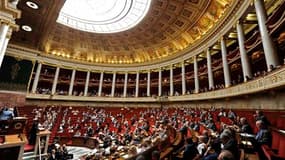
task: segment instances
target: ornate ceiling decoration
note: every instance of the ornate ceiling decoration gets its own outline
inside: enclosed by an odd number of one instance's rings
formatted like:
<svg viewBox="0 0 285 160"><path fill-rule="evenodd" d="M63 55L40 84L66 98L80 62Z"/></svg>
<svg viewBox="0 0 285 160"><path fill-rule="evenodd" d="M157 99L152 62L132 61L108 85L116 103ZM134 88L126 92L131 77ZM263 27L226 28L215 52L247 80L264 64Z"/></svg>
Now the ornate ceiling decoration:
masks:
<svg viewBox="0 0 285 160"><path fill-rule="evenodd" d="M131 29L123 32L108 34L99 34L80 31L55 23L57 17L60 10L52 4L49 8L57 8L56 12L53 13L53 17L48 20L48 28L41 35L40 43L30 47L41 49L48 56L54 56L68 59L72 61L77 61L93 63L98 65L103 64L120 64L124 65L131 64L141 64L164 59L165 58L180 53L184 49L192 45L215 26L215 24L227 11L233 0L178 0L174 1L170 0L152 0L151 6L146 16L138 25ZM40 0L45 2L46 0Z"/></svg>

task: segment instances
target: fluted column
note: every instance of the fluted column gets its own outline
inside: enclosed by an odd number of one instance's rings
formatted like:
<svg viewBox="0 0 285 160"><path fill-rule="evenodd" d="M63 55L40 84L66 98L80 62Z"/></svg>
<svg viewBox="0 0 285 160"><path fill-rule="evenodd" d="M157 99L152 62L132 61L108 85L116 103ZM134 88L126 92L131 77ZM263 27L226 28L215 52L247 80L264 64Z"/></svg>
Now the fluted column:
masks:
<svg viewBox="0 0 285 160"><path fill-rule="evenodd" d="M173 96L174 92L173 79L173 66L171 63L170 68L170 96Z"/></svg>
<svg viewBox="0 0 285 160"><path fill-rule="evenodd" d="M227 52L226 43L224 37L222 37L221 40L221 45L222 59L223 67L224 77L225 83L225 87L227 87L231 86L231 80L229 68L227 60Z"/></svg>
<svg viewBox="0 0 285 160"><path fill-rule="evenodd" d="M88 89L90 77L90 71L88 71L86 77L85 87L84 92L84 96L87 96L88 92Z"/></svg>
<svg viewBox="0 0 285 160"><path fill-rule="evenodd" d="M139 93L139 72L137 72L136 77L136 84L135 97L138 97Z"/></svg>
<svg viewBox="0 0 285 160"><path fill-rule="evenodd" d="M9 0L9 5L10 3L13 8L17 8L17 4L18 4L20 0Z"/></svg>
<svg viewBox="0 0 285 160"><path fill-rule="evenodd" d="M254 4L256 12L258 23L259 28L261 36L264 51L267 67L268 71L272 70L271 69L271 64L274 68L275 67L279 65L279 61L276 49L270 36L266 25L267 17L267 15L265 7L264 0L254 0Z"/></svg>
<svg viewBox="0 0 285 160"><path fill-rule="evenodd" d="M16 23L16 19L19 19L21 16L21 11L16 8L16 6L18 2L18 0L1 0L0 5L0 69L2 64L7 47L8 44L13 31L15 30L15 31L19 30L19 26Z"/></svg>
<svg viewBox="0 0 285 160"><path fill-rule="evenodd" d="M5 23L0 23L0 69L4 58L4 57L6 50L10 37L9 35L8 37L9 25Z"/></svg>
<svg viewBox="0 0 285 160"><path fill-rule="evenodd" d="M36 93L37 88L40 75L42 66L42 63L38 63L37 69L36 72L34 79L32 88L32 92L33 94Z"/></svg>
<svg viewBox="0 0 285 160"><path fill-rule="evenodd" d="M159 69L159 73L158 71L159 75L158 88L158 96L162 96L162 71L160 67Z"/></svg>
<svg viewBox="0 0 285 160"><path fill-rule="evenodd" d="M147 74L147 96L150 97L151 96L150 89L151 85L150 80L151 76L150 75L150 71L148 71Z"/></svg>
<svg viewBox="0 0 285 160"><path fill-rule="evenodd" d="M51 94L54 95L56 91L57 84L59 75L60 68L58 67L57 66L54 79L52 87L52 91Z"/></svg>
<svg viewBox="0 0 285 160"><path fill-rule="evenodd" d="M114 97L115 92L116 78L116 72L114 72L113 75L112 85L111 92L111 97Z"/></svg>
<svg viewBox="0 0 285 160"><path fill-rule="evenodd" d="M98 96L101 96L102 95L102 91L103 83L104 72L102 71L100 74L100 79L98 91Z"/></svg>
<svg viewBox="0 0 285 160"><path fill-rule="evenodd" d="M186 81L185 76L185 65L184 60L181 64L181 70L182 84L182 95L185 95L186 93L186 83L185 79Z"/></svg>
<svg viewBox="0 0 285 160"><path fill-rule="evenodd" d="M198 70L198 66L197 57L195 54L194 59L194 75L195 89L195 93L199 93L199 83Z"/></svg>
<svg viewBox="0 0 285 160"><path fill-rule="evenodd" d="M74 68L72 71L71 81L70 82L69 91L68 95L71 96L73 92L74 83L76 71Z"/></svg>
<svg viewBox="0 0 285 160"><path fill-rule="evenodd" d="M214 81L213 77L212 66L211 55L210 48L208 48L206 52L207 52L207 63L208 75L208 79L209 89L213 89L214 87Z"/></svg>
<svg viewBox="0 0 285 160"><path fill-rule="evenodd" d="M248 56L247 55L247 54L244 43L245 43L245 38L243 26L240 21L239 23L238 21L237 26L237 30L238 38L239 48L241 59L241 65L242 63L243 78L245 83L247 80L247 78L245 77L252 78L252 74L250 65Z"/></svg>
<svg viewBox="0 0 285 160"><path fill-rule="evenodd" d="M128 77L128 72L126 72L125 75L124 84L123 97L126 97L127 95L127 91Z"/></svg>

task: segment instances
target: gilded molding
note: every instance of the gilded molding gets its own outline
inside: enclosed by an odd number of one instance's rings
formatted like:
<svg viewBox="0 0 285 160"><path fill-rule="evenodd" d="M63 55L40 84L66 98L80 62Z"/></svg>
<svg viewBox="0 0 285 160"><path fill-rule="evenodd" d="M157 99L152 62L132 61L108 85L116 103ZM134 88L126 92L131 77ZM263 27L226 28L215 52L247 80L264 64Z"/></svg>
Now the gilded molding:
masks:
<svg viewBox="0 0 285 160"><path fill-rule="evenodd" d="M165 99L165 101L184 101L205 100L214 99L227 98L237 96L245 95L259 92L280 87L285 85L285 67L281 68L269 73L269 75L262 77L258 77L257 79L246 82L241 84L218 90L206 92L187 95L177 96L170 96ZM158 98L152 97L125 98L115 97L90 97L68 96L54 95L52 96L48 95L30 94L26 94L27 99L34 99L57 100L65 100L82 101L115 102L161 102L161 97L156 97Z"/></svg>

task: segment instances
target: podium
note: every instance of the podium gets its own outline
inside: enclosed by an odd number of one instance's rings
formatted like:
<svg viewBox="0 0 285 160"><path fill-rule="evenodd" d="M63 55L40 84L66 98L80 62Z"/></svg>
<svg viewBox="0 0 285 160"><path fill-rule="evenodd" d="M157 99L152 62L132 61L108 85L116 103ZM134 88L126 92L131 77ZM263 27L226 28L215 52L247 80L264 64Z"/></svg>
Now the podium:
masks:
<svg viewBox="0 0 285 160"><path fill-rule="evenodd" d="M22 158L24 150L24 145L26 144L27 140L24 134L23 133L24 128L27 119L23 117L17 117L15 118L10 120L6 120L0 121L1 126L0 129L0 159L4 157L6 158L4 159L15 160L22 160Z"/></svg>
<svg viewBox="0 0 285 160"><path fill-rule="evenodd" d="M43 155L43 157L47 156L47 152L48 148L49 139L51 132L47 130L43 130L45 131L40 131L37 133L36 142L34 150L34 156L36 157L40 157L40 160Z"/></svg>

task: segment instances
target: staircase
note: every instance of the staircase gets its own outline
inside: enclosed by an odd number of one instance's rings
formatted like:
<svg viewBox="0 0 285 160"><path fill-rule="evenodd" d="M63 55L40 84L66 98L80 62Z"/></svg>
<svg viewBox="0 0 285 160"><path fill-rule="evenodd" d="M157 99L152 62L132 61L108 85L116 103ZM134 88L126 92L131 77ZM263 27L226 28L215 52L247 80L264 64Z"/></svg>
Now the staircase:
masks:
<svg viewBox="0 0 285 160"><path fill-rule="evenodd" d="M55 123L53 126L52 131L51 129L51 134L49 140L49 144L53 143L54 139L55 135L56 137L57 132L62 120L63 116L63 110L65 109L61 108L60 109L60 110L56 118Z"/></svg>

